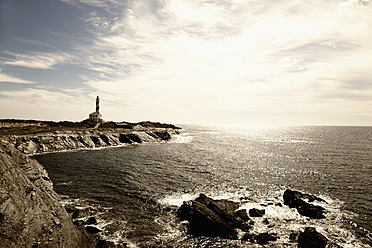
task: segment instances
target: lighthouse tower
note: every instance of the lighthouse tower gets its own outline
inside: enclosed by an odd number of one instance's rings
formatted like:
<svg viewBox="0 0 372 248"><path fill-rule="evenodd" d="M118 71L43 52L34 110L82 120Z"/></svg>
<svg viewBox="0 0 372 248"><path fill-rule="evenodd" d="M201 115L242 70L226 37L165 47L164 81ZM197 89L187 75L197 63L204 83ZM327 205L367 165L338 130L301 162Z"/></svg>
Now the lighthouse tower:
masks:
<svg viewBox="0 0 372 248"><path fill-rule="evenodd" d="M103 121L102 116L103 115L99 113L99 105L100 101L99 96L97 96L96 101L96 111L92 113L89 114L89 120L95 122L101 122Z"/></svg>

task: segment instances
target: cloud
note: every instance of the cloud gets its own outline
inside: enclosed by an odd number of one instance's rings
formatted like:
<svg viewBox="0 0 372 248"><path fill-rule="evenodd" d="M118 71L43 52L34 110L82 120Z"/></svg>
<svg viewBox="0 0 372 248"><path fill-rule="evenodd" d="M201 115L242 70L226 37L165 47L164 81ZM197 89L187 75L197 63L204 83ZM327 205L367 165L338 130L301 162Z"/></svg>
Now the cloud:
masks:
<svg viewBox="0 0 372 248"><path fill-rule="evenodd" d="M0 115L4 118L40 119L49 120L82 120L87 118L89 113L94 110L94 102L95 96L86 93L86 91L78 89L72 91L39 87L37 88L25 88L21 90L13 91L15 90L0 91L0 104L3 106L0 110Z"/></svg>
<svg viewBox="0 0 372 248"><path fill-rule="evenodd" d="M7 59L2 59L6 61L2 63L6 64L4 65L17 66L24 67L34 69L50 69L54 67L55 65L67 62L72 57L66 54L44 53L40 52L36 52L25 54L16 53L10 52L5 52L5 54L12 57L13 58Z"/></svg>
<svg viewBox="0 0 372 248"><path fill-rule="evenodd" d="M110 98L113 102L122 103L144 113L146 108L165 108L173 113L176 109L195 110L201 109L227 112L233 109L241 113L251 113L254 105L254 112L284 112L288 115L298 114L296 106L312 113L317 112L311 109L324 109L318 99L332 102L328 90L347 100L355 97L348 98L341 82L354 82L356 92L359 82L353 75L359 72L361 78L369 78L368 60L358 64L361 54L371 55L371 49L367 47L371 38L371 25L368 8L349 10L328 2L315 1L299 4L295 1L280 1L274 6L271 2L251 1L171 1L130 1L127 9L123 10L112 22L104 22L107 27L97 34L94 49L102 48L102 52L97 56L93 54L88 58L87 65L90 69L101 72L100 76L84 78L86 85L101 92L104 98ZM90 20L96 25L106 18L102 17ZM357 63L360 69L353 69Z"/></svg>
<svg viewBox="0 0 372 248"><path fill-rule="evenodd" d="M343 2L339 3L339 6L348 8L349 7L356 7L371 6L372 1L368 0L347 0L345 1L341 1Z"/></svg>
<svg viewBox="0 0 372 248"><path fill-rule="evenodd" d="M77 40L73 51L54 53L7 53L11 58L6 59L4 65L35 69L54 69L67 64L80 67L79 74L86 91L98 93L108 106L106 114L108 118L115 119L120 116L136 119L177 116L179 122L189 118L197 121L206 118L214 122L223 115L232 121L249 121L248 115L267 120L272 114L279 121L295 119L302 122L318 120L312 116L320 112L319 121L337 106L336 101L350 103L346 110L363 109L370 103L369 96L365 89L369 89L370 69L372 50L369 44L372 37L371 1L328 1L312 0L304 2L281 0L277 1L207 0L183 1L175 0L127 1L105 0L60 0L81 9L86 14L83 18L92 36L87 44ZM361 100L357 102L358 95Z"/></svg>
<svg viewBox="0 0 372 248"><path fill-rule="evenodd" d="M22 79L12 76L2 73L0 69L0 82L7 82L19 84L31 84L35 83L27 80Z"/></svg>

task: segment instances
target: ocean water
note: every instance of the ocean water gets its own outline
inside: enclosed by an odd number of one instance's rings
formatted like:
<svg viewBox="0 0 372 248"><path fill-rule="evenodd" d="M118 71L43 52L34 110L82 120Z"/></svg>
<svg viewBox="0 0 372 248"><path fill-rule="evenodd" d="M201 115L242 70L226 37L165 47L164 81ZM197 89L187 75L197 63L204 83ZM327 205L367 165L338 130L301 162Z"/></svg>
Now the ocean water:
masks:
<svg viewBox="0 0 372 248"><path fill-rule="evenodd" d="M311 225L333 242L345 247L371 247L372 243L372 127L312 127L302 126L292 127L270 126L212 126L180 125L185 129L168 143L150 143L97 150L47 154L34 157L46 168L57 192L63 196L66 203L89 209L98 220L97 226L103 230L102 234L106 239L136 247L261 247L247 242L201 237L194 237L187 234L186 223L176 219L176 209L186 200L192 199L202 193L217 199L230 199L241 203L241 208L261 207L266 209L265 217L269 223L263 221L264 218L256 219L253 232L257 233L269 231L277 233L281 238L265 247L296 247L297 245L289 240L289 234ZM298 215L296 211L285 206L279 207L275 203L282 202L282 194L286 188L294 189L318 195L328 202L323 205L327 211L325 220L314 220Z"/></svg>

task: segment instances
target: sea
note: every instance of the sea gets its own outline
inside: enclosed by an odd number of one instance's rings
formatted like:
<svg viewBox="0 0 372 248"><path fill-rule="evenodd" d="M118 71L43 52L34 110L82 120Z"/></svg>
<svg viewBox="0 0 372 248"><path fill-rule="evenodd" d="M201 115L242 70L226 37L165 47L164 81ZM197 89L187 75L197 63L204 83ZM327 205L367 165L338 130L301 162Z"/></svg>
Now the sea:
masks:
<svg viewBox="0 0 372 248"><path fill-rule="evenodd" d="M177 219L177 209L185 201L193 199L202 193L215 199L227 199L241 203L241 209L260 208L266 209L264 217L251 219L255 222L252 232L257 234L264 232L276 233L280 238L264 247L297 247L297 243L290 239L291 233L302 231L310 225L340 247L372 247L372 127L326 126L225 126L179 125L183 129L168 142L133 144L124 146L101 149L54 153L34 156L46 169L54 184L55 191L61 195L63 204L73 205L83 210L98 220L96 227L102 230L101 236L107 240L130 247L263 247L259 245L239 240L227 240L219 238L195 237L188 233L187 222ZM299 215L295 210L281 204L284 189L292 189L316 195L327 201L321 205L326 208L326 219L316 220Z"/></svg>

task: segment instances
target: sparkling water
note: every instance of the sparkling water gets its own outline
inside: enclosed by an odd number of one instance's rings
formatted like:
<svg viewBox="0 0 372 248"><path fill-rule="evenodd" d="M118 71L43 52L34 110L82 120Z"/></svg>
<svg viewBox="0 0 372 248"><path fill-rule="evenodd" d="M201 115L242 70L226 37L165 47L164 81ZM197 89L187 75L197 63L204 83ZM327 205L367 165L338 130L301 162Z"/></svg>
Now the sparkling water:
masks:
<svg viewBox="0 0 372 248"><path fill-rule="evenodd" d="M104 237L117 243L124 242L133 247L165 246L170 247L259 247L259 245L246 242L203 237L194 237L187 234L186 224L176 218L176 209L186 200L193 199L202 193L216 199L228 199L240 202L242 210L254 207L266 208L265 217L256 221L252 231L256 233L269 231L277 233L281 239L266 247L297 247L296 243L290 243L289 236L291 232L302 230L307 226L313 226L330 240L344 247L371 247L372 225L372 127L311 127L299 126L295 127L273 126L204 126L180 125L185 129L168 143L151 143L98 150L48 154L35 157L47 170L57 192L65 197L65 201L83 208L90 207L97 210L93 213L98 219L98 227L102 229ZM286 187L317 195L326 200L328 204L323 204L326 210L326 220L314 220L301 216L293 209L278 206Z"/></svg>

